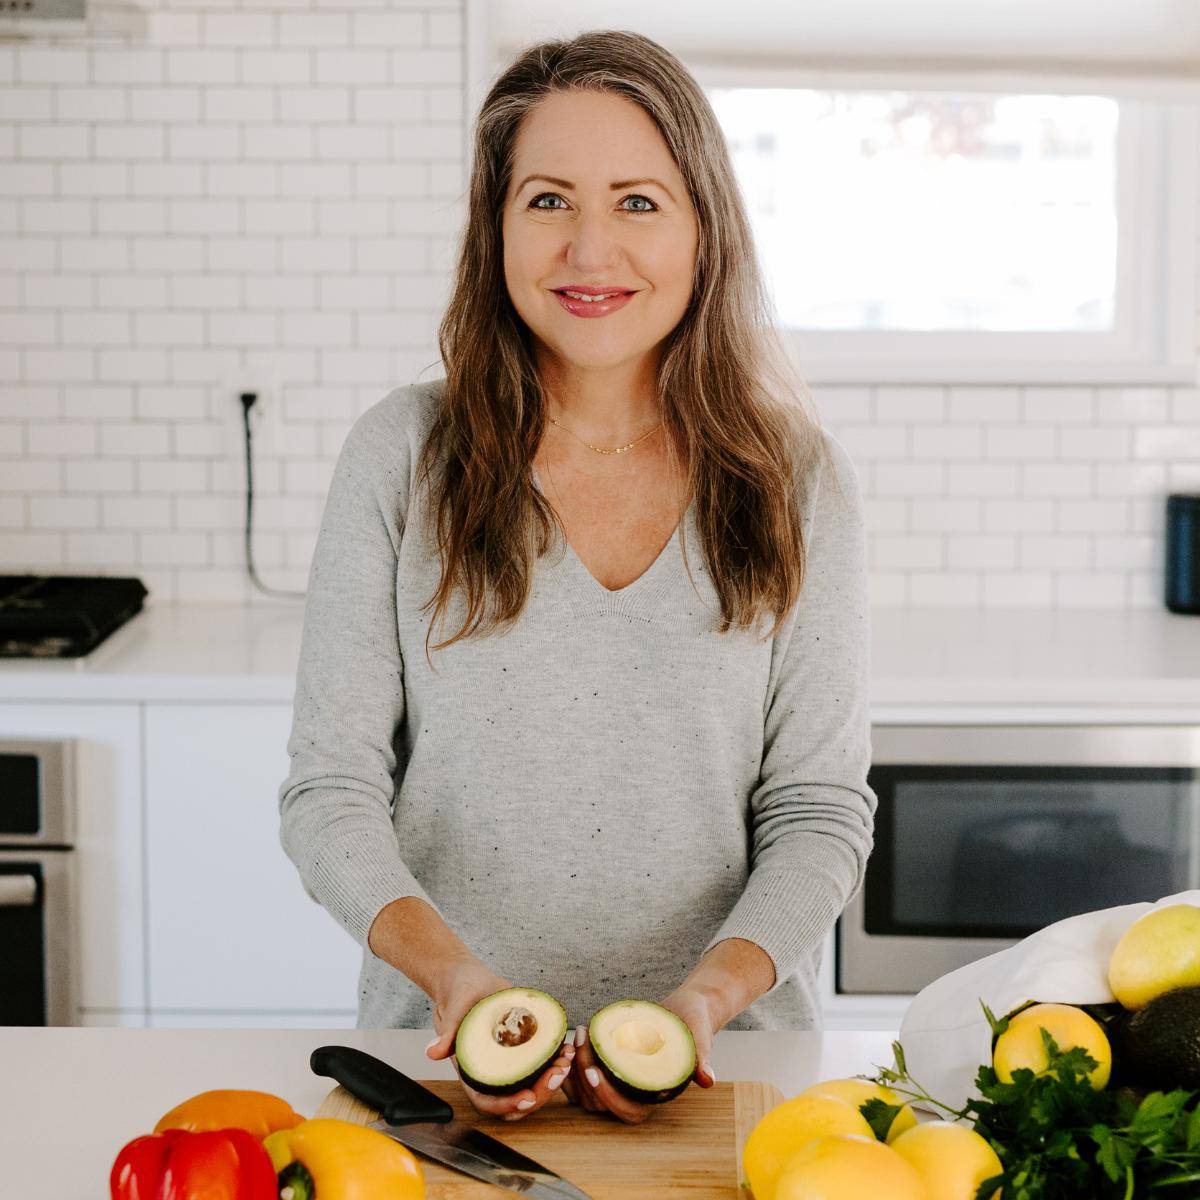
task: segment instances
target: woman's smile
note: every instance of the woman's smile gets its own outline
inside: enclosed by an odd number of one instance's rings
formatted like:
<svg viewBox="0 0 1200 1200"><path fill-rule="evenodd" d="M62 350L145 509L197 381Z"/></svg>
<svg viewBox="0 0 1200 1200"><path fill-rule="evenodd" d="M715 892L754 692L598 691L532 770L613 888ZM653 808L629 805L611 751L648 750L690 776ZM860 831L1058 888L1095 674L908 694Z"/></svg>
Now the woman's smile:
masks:
<svg viewBox="0 0 1200 1200"><path fill-rule="evenodd" d="M561 290L551 292L566 311L580 317L603 317L620 310L639 293L633 291L611 294L602 299L582 299Z"/></svg>

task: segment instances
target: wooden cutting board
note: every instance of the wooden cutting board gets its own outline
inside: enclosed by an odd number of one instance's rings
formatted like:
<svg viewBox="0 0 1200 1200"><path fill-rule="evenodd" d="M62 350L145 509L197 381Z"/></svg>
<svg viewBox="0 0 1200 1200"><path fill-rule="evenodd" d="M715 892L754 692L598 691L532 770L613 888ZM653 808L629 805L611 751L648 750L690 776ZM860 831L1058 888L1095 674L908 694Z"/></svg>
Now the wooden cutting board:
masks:
<svg viewBox="0 0 1200 1200"><path fill-rule="evenodd" d="M529 1117L513 1123L481 1114L469 1103L458 1080L421 1080L422 1085L449 1103L457 1119L477 1127L541 1163L598 1200L751 1200L749 1190L740 1187L742 1146L749 1133L764 1113L785 1099L774 1085L753 1081L718 1081L711 1089L693 1085L637 1125L627 1125L611 1114L587 1112L570 1103L561 1092ZM429 1200L495 1200L515 1194L436 1163L418 1154ZM315 1115L366 1124L380 1116L338 1085L324 1100Z"/></svg>

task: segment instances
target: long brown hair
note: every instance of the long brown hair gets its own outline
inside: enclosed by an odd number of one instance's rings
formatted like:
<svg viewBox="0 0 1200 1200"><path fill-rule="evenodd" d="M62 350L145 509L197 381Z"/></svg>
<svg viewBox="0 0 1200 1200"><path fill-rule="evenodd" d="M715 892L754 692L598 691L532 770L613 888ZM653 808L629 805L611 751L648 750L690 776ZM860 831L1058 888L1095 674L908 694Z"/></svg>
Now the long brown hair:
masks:
<svg viewBox="0 0 1200 1200"><path fill-rule="evenodd" d="M800 494L825 452L818 417L807 412L808 388L792 369L781 344L725 137L703 90L679 60L655 41L628 30L592 30L568 40L545 40L526 49L496 78L476 117L467 220L460 236L452 292L437 335L446 375L441 402L418 465L430 486L443 577L424 609L436 604L432 627L460 584L466 588L466 619L457 633L434 648L511 623L520 615L530 591L534 557L546 552L558 516L532 483L531 466L546 425L545 403L528 329L510 301L504 277L501 223L521 120L547 95L576 89L614 93L639 105L655 121L689 190L699 225L697 258L690 306L662 345L656 386L669 454L681 455L709 572L721 605L720 631L755 626L764 607L776 613L773 637L800 593L805 565Z"/></svg>

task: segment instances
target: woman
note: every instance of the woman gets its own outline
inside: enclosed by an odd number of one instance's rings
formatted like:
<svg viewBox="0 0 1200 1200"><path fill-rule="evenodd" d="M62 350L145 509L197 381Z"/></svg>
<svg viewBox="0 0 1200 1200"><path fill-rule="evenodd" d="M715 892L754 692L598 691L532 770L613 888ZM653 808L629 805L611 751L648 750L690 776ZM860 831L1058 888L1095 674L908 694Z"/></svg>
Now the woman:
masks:
<svg viewBox="0 0 1200 1200"><path fill-rule="evenodd" d="M697 1084L713 1085L709 1056L715 1030L819 1027L816 979L823 939L860 883L871 844L875 797L866 782L869 754L866 558L860 493L849 455L806 413L773 329L726 143L705 95L679 62L656 43L630 32L598 31L529 48L496 80L478 116L468 218L440 342L446 378L394 389L356 421L338 458L314 554L298 673L289 776L280 788L281 839L306 888L363 946L359 1027L435 1027L430 1058L450 1056L459 1022L477 999L509 985L541 987L562 1001L577 1033L533 1087L508 1098L467 1093L477 1110L518 1120L562 1087L573 1102L635 1123L652 1111L619 1096L595 1070L584 1027L596 1008L625 996L657 1000L688 1022L698 1047ZM569 298L598 288L625 298L609 302ZM449 633L430 648L433 623Z"/></svg>

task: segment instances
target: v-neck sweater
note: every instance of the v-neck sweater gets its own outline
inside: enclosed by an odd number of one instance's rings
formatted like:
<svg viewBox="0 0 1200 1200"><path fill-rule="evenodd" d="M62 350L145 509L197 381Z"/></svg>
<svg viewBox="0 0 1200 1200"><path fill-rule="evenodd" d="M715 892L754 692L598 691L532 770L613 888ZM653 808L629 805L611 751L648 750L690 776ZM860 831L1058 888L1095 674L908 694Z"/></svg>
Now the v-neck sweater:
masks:
<svg viewBox="0 0 1200 1200"><path fill-rule="evenodd" d="M564 1004L570 1024L585 1024L600 1006L622 998L664 999L720 940L739 937L762 947L775 965L776 983L727 1024L730 1029L820 1029L818 981L824 939L863 880L877 799L866 780L870 759L867 564L861 493L851 457L828 430L820 430L830 455L801 498L806 569L800 597L779 632L767 639L774 615L763 614L756 629L717 633L720 604L703 560L693 505L649 569L623 589L607 590L557 531L555 549L536 560L527 604L512 627L426 653L426 637L441 569L425 485L413 471L441 400L441 379L396 387L354 421L335 463L310 568L288 753L291 767L278 792L281 841L306 890L364 949L358 984L358 1027L432 1027L432 1001L413 981L369 950L367 937L375 916L394 899L415 895L430 904L478 958L515 985L543 988ZM446 618L429 635L429 647L460 629L466 606L456 591Z"/></svg>

